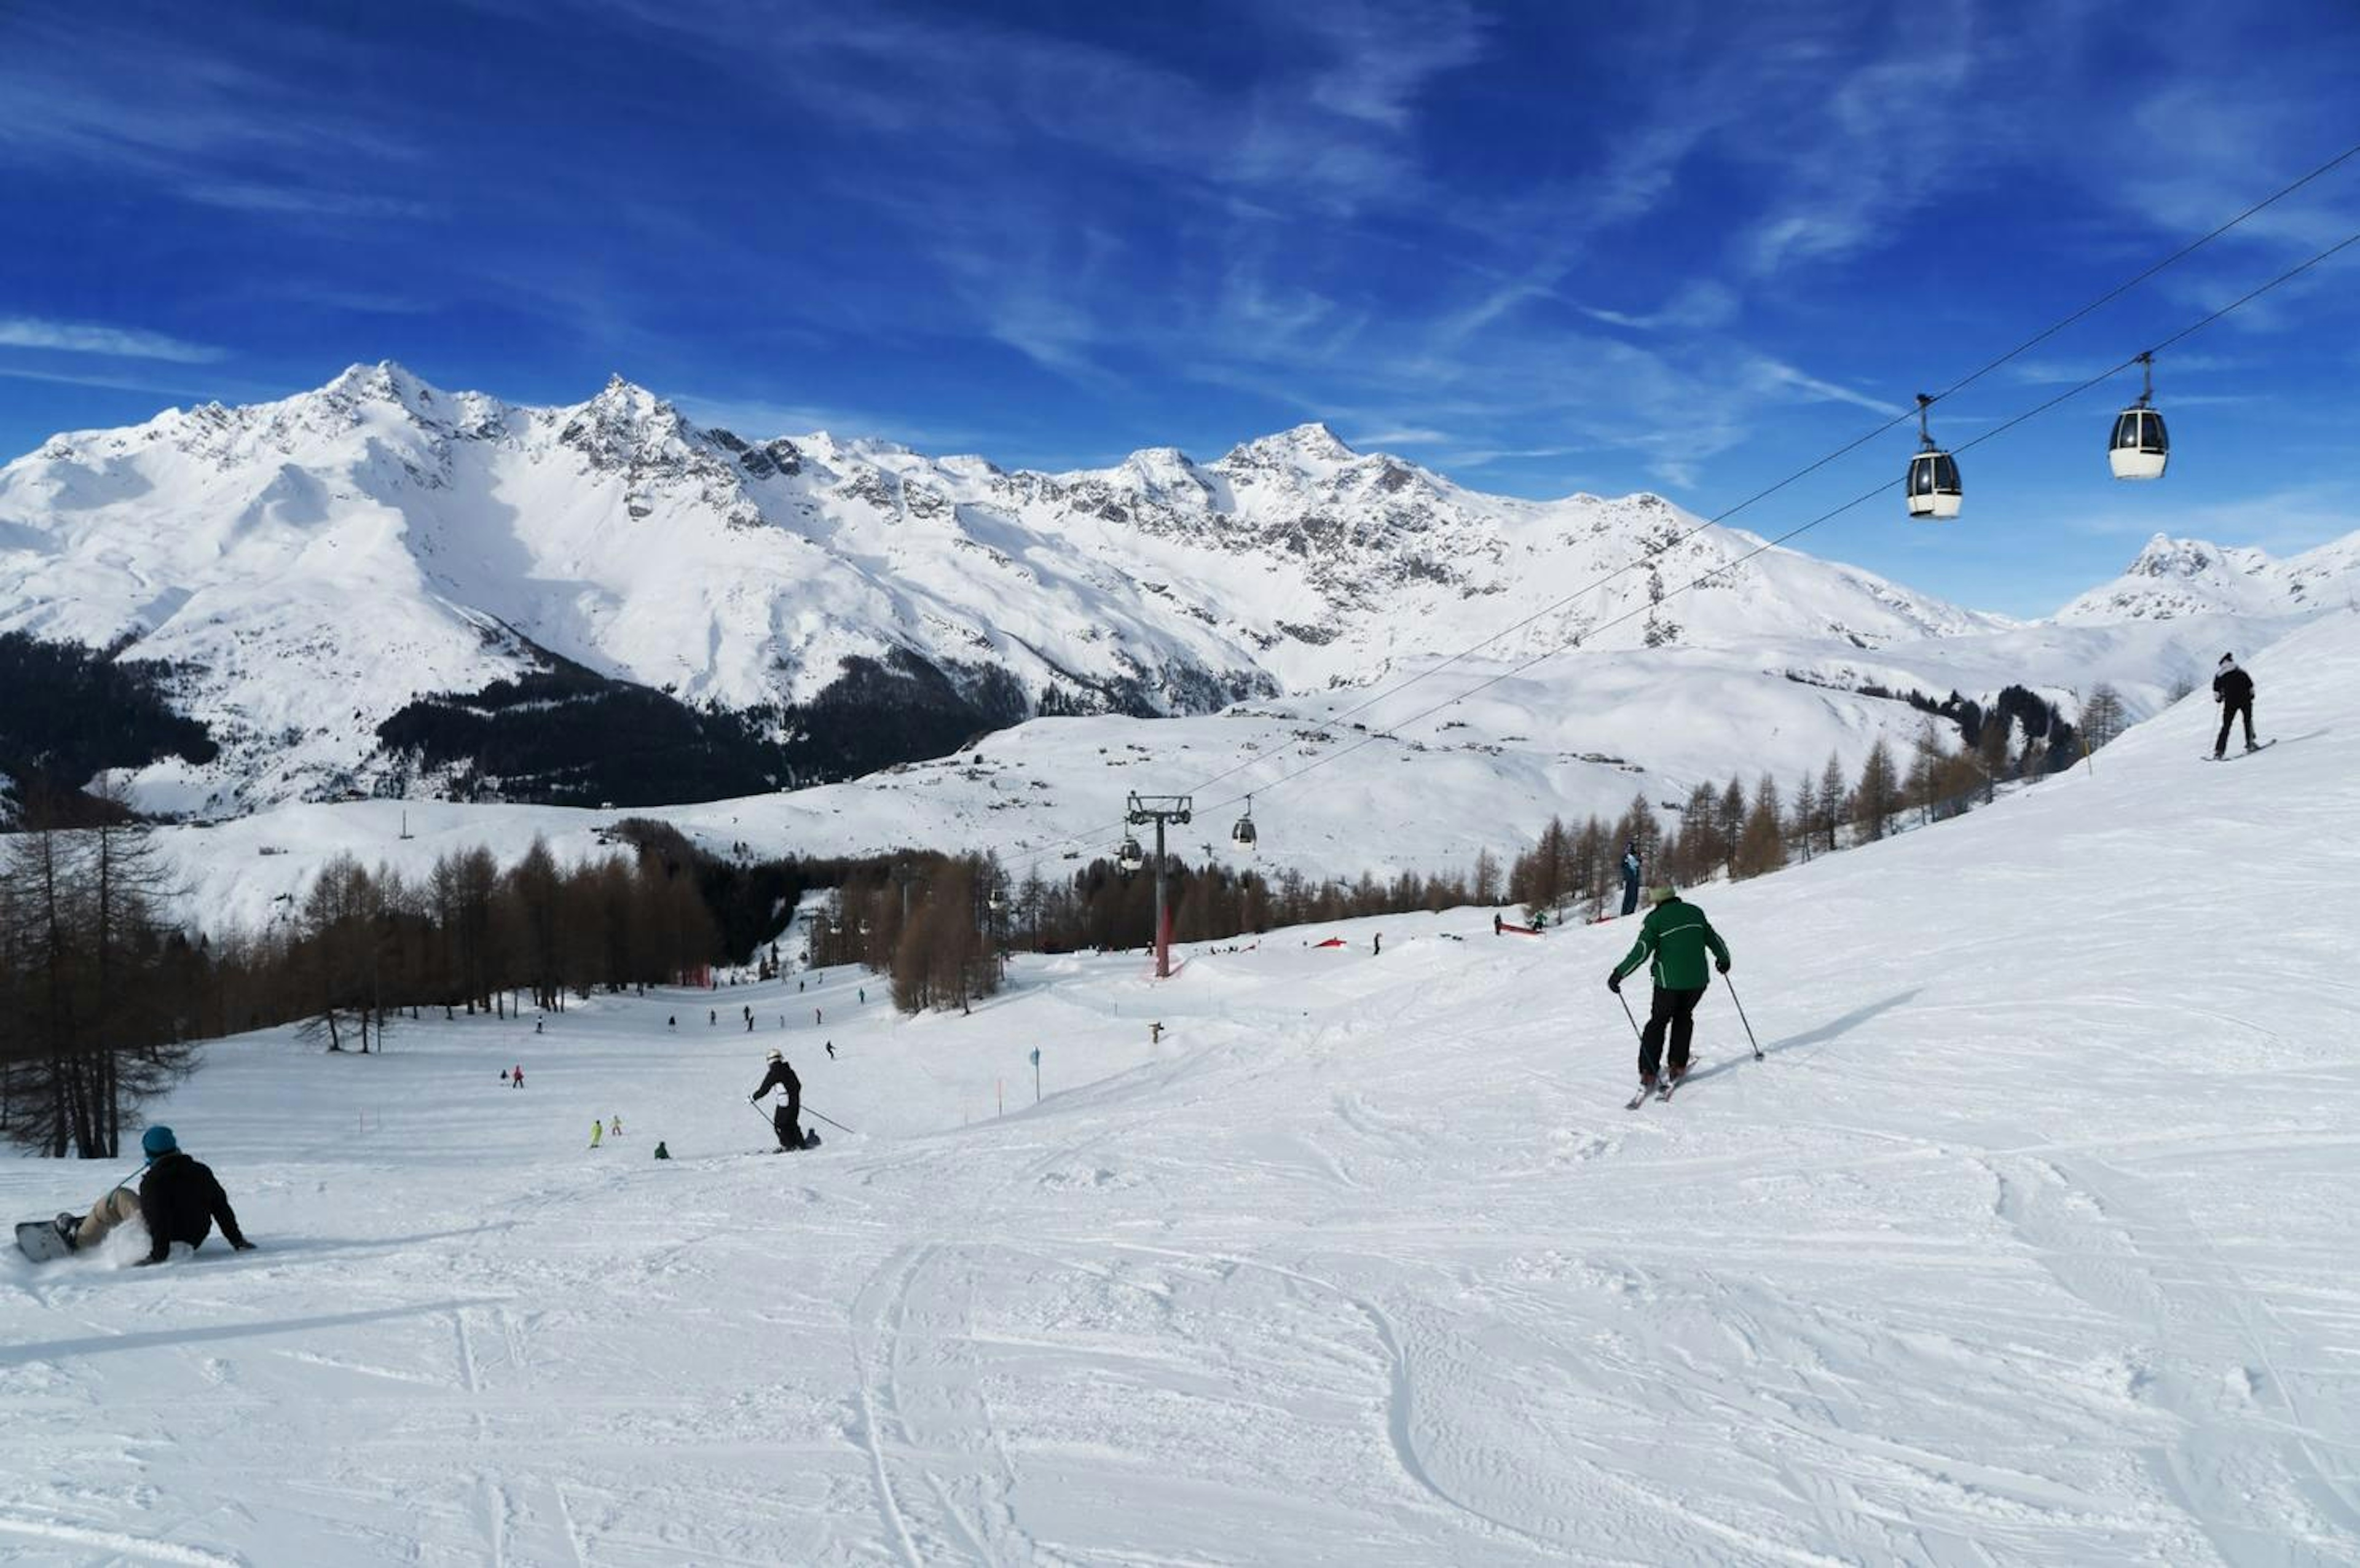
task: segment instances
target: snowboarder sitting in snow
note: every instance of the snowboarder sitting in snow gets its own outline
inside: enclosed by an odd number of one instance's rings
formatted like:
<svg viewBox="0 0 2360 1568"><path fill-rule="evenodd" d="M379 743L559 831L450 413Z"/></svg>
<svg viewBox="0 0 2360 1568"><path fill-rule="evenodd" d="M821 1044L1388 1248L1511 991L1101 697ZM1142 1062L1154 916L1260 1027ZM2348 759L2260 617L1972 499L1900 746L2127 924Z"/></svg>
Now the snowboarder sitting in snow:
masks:
<svg viewBox="0 0 2360 1568"><path fill-rule="evenodd" d="M783 1089L788 1098L774 1110L773 1124L781 1149L800 1149L805 1146L799 1122L801 1081L777 1049L768 1052L769 1070L759 1087L749 1099L757 1104L775 1087Z"/></svg>
<svg viewBox="0 0 2360 1568"><path fill-rule="evenodd" d="M2214 700L2223 706L2223 717L2212 757L2217 759L2223 757L2234 721L2243 715L2245 751L2258 750L2255 735L2253 714L2255 687L2251 677L2237 665L2233 654L2223 653L2212 684Z"/></svg>
<svg viewBox="0 0 2360 1568"><path fill-rule="evenodd" d="M89 1214L70 1228L61 1215L60 1226L70 1245L79 1250L97 1245L112 1229L135 1216L144 1216L150 1237L150 1251L137 1266L164 1262L173 1241L184 1242L193 1248L206 1240L215 1221L234 1250L252 1250L255 1245L245 1237L224 1192L210 1169L180 1150L171 1129L159 1126L148 1128L141 1140L148 1163L136 1199L127 1186L117 1188L96 1204Z"/></svg>
<svg viewBox="0 0 2360 1568"><path fill-rule="evenodd" d="M1699 909L1680 899L1673 887L1663 886L1649 890L1651 909L1630 953L1609 975L1608 989L1619 993L1622 978L1652 956L1654 989L1650 1016L1642 1034L1638 1070L1644 1085L1655 1085L1668 1029L1670 1045L1669 1073L1675 1083L1687 1073L1693 1027L1693 1009L1710 983L1704 961L1709 949L1720 972L1726 974L1732 965L1728 949Z"/></svg>

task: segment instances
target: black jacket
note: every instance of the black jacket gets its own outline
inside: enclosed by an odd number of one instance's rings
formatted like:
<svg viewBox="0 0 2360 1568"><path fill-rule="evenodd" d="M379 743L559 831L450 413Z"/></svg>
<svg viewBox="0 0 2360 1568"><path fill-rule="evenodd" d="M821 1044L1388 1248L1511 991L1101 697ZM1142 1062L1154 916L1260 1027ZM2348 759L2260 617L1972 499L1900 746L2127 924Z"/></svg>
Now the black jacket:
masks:
<svg viewBox="0 0 2360 1568"><path fill-rule="evenodd" d="M163 1262L174 1240L199 1247L207 1237L214 1222L234 1247L246 1242L225 1194L209 1167L177 1150L156 1159L144 1175L139 1189L140 1208L151 1239L150 1262Z"/></svg>
<svg viewBox="0 0 2360 1568"><path fill-rule="evenodd" d="M799 1102L801 1083L790 1064L782 1060L770 1065L767 1075L752 1097L758 1100L768 1094L773 1087L783 1088L792 1101Z"/></svg>
<svg viewBox="0 0 2360 1568"><path fill-rule="evenodd" d="M2249 675L2241 668L2234 667L2214 676L2212 689L2216 700L2234 708L2250 704L2254 695L2254 684Z"/></svg>

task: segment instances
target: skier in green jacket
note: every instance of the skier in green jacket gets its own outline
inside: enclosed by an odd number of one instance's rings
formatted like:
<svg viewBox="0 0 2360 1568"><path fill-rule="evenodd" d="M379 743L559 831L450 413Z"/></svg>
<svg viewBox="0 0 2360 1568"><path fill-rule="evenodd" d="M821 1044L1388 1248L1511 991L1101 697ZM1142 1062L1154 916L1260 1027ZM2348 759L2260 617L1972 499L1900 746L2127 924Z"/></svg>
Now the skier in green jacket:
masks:
<svg viewBox="0 0 2360 1568"><path fill-rule="evenodd" d="M1638 1066L1643 1086L1655 1086L1667 1029L1670 1041L1669 1076L1675 1083L1687 1074L1693 1028L1693 1009L1710 984L1705 957L1710 951L1721 974L1731 968L1730 951L1699 908L1682 900L1671 886L1650 888L1646 897L1651 907L1631 952L1610 975L1607 988L1619 994L1622 980L1652 957L1653 1000L1649 1018L1642 1034Z"/></svg>

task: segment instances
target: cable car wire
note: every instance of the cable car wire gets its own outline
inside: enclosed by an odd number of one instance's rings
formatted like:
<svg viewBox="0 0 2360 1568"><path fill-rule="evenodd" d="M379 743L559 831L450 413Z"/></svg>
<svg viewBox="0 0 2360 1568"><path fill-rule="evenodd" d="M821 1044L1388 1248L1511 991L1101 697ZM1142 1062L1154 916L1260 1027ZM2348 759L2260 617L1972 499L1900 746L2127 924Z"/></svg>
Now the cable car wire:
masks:
<svg viewBox="0 0 2360 1568"><path fill-rule="evenodd" d="M1962 453L2085 393L2146 359L2172 346L2360 243L2360 232L2355 232L2153 344L1961 444L1953 451ZM1579 645L1584 640L1655 609L1658 602L1652 600L1561 641L1448 698L1267 782L1258 782L1252 791L1207 805L1207 811L1217 811L1279 788L1381 739L1399 739L1397 732ZM1730 573L1742 565L1877 497L1890 494L1891 485L1887 480L1833 508L1824 512L1666 593L1666 601ZM1352 706L1328 715L1323 723L1337 723L1391 697L1546 614L1545 609ZM1010 857L1014 866L1033 866L1061 855L1069 847L1103 835L1104 824ZM2052 327L1928 401L1939 400L2055 332ZM1198 781L1188 792L1194 794L1256 766L1262 759L1248 758ZM1856 441L1739 505L1744 506L1819 467L1861 443ZM2360 152L2360 144L2278 194L2283 195ZM2268 204L2266 200L2204 237L2209 241ZM2143 279L2206 242L2199 240L2140 276ZM1712 525L1708 522L1671 541L1675 544ZM1642 564L1663 552L1661 549L1638 558L1633 564ZM1631 569L1628 565L1599 580L1600 584ZM1910 417L1905 413L1881 429L1888 430ZM2095 307L2095 303L2076 313L2075 320ZM1576 593L1550 607L1557 607L1581 594ZM2105 299L2122 293L2119 288ZM1598 583L1579 592L1590 592Z"/></svg>
<svg viewBox="0 0 2360 1568"><path fill-rule="evenodd" d="M2124 360L1962 443L1956 451L1964 452L2001 435L2100 386L2152 354L2173 345L2355 245L2360 245L2360 231L2355 233L2159 342L2154 348ZM1266 783L1258 783L1254 793L1267 793L1379 739L1400 739L1397 732L1575 647L1585 637L1655 610L1655 602L1633 607L1604 623L1493 675L1459 693ZM1702 585L1858 506L1891 492L1888 480L1665 593L1666 601ZM1217 811L1232 801L1221 801L1208 808Z"/></svg>

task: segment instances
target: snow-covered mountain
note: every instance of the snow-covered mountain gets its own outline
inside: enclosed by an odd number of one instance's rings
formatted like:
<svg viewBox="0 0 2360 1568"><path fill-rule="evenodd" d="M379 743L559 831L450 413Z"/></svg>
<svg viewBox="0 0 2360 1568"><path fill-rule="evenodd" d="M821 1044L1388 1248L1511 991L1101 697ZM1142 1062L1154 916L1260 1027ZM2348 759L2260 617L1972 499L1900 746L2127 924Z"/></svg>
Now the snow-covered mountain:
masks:
<svg viewBox="0 0 2360 1568"><path fill-rule="evenodd" d="M2081 624L2141 619L2159 620L2202 615L2287 615L2345 607L2360 593L2360 532L2281 561L2257 549L2223 546L2156 533L2121 577L2076 597L2058 613L2060 622Z"/></svg>
<svg viewBox="0 0 2360 1568"><path fill-rule="evenodd" d="M1397 457L1354 452L1319 424L1265 437L1203 464L1168 448L1141 452L1111 468L1048 475L820 434L755 441L694 423L619 377L585 404L543 409L440 390L386 363L279 403L173 410L134 429L62 435L0 471L0 626L167 663L174 704L208 725L223 752L210 763L159 762L137 780L148 803L217 815L277 800L435 789L464 768L567 799L597 799L613 759L646 730L702 720L615 704L615 681L661 692L691 711L749 716L723 739L760 759L720 773L742 791L945 752L966 735L1043 712L1177 713L1359 682L1529 619L1486 651L1511 659L1575 637L1606 649L1808 638L1856 650L2004 625L1852 569L1781 550L1732 567L1759 539L1710 527L1634 572L1626 563L1697 525L1655 495L1532 502L1477 494ZM514 735L585 703L572 753ZM1663 593L1724 568L1726 574L1664 604ZM671 741L644 741L657 773Z"/></svg>

